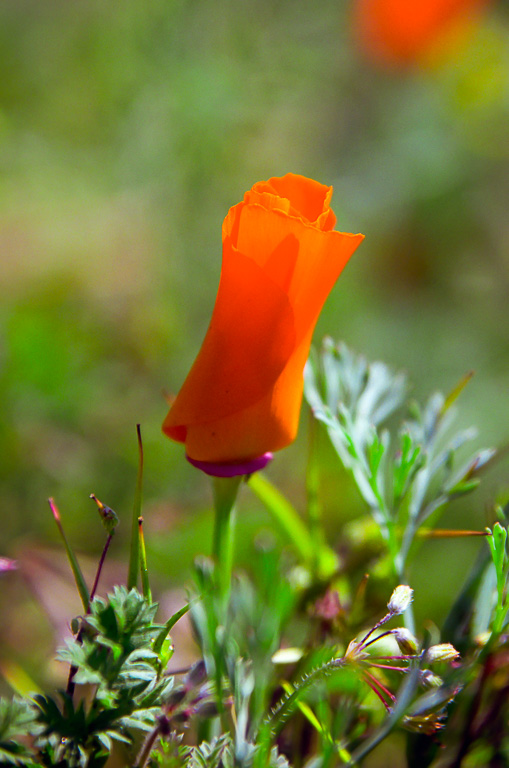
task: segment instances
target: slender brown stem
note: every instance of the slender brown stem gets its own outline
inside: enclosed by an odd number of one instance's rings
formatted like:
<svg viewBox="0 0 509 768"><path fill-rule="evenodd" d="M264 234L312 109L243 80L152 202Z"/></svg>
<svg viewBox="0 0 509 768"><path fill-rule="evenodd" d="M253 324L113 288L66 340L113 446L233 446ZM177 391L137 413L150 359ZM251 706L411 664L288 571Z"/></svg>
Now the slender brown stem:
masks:
<svg viewBox="0 0 509 768"><path fill-rule="evenodd" d="M369 630L360 642L358 646L359 650L365 646L366 642L376 630L382 626L392 617L392 613L388 613L374 626ZM370 641L374 643L374 640Z"/></svg>
<svg viewBox="0 0 509 768"><path fill-rule="evenodd" d="M366 642L366 638L370 636L371 632L365 637L358 648L359 651L362 650L376 642L384 637L394 634L392 630L388 630ZM375 626L372 631L374 631L377 627Z"/></svg>
<svg viewBox="0 0 509 768"><path fill-rule="evenodd" d="M108 536L100 558L95 578L92 589L90 595L90 603L91 603L95 596L102 570L108 550L112 540L113 536L113 532L108 535ZM90 613L90 605L89 603L89 608L86 614Z"/></svg>
<svg viewBox="0 0 509 768"><path fill-rule="evenodd" d="M160 734L160 725L158 722L155 727L148 735L134 764L134 768L144 768L150 756L150 754L157 738Z"/></svg>
<svg viewBox="0 0 509 768"><path fill-rule="evenodd" d="M89 615L91 611L91 604L96 592L107 553L113 537L113 530L108 536L99 561L97 570L90 596L86 615ZM66 691L69 696L73 696L75 689L74 677L77 671L77 666L70 666ZM82 638L83 630L81 627L76 637L76 642L81 644Z"/></svg>

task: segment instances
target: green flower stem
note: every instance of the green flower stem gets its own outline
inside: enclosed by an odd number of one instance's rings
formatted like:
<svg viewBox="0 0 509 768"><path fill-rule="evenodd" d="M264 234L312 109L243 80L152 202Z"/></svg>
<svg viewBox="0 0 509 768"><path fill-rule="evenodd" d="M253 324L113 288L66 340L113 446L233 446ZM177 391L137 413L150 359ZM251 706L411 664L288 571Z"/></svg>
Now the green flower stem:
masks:
<svg viewBox="0 0 509 768"><path fill-rule="evenodd" d="M213 484L215 519L213 541L213 555L218 593L223 610L225 610L229 599L233 561L234 513L234 506L242 476L226 478L214 477Z"/></svg>
<svg viewBox="0 0 509 768"><path fill-rule="evenodd" d="M231 588L231 579L233 563L234 529L234 506L242 476L228 478L213 477L213 486L215 517L213 540L214 578L217 600L216 628L214 642L216 702L223 730L227 730L228 726L223 699L223 677L226 671L224 657L224 632L217 631L225 627Z"/></svg>
<svg viewBox="0 0 509 768"><path fill-rule="evenodd" d="M325 542L322 521L322 511L319 496L319 481L318 442L319 436L318 423L312 414L311 415L309 426L309 444L308 463L306 476L307 508L310 535L313 546L313 569L316 574L319 569L319 563L320 553L324 546Z"/></svg>
<svg viewBox="0 0 509 768"><path fill-rule="evenodd" d="M141 580L143 595L148 602L152 604L152 596L149 581L146 552L145 541L143 529L143 517L138 517L139 535L139 547L140 569Z"/></svg>
<svg viewBox="0 0 509 768"><path fill-rule="evenodd" d="M395 522L391 516L387 513L386 520L387 542L389 555L393 570L394 575L398 584L404 584L408 583L405 566L405 560L416 530L410 523L405 531L402 546L399 545L398 536L398 530ZM414 616L412 602L403 613L404 626L413 634L416 633L415 617Z"/></svg>
<svg viewBox="0 0 509 768"><path fill-rule="evenodd" d="M143 449L140 425L136 424L138 448L138 469L136 486L133 507L131 527L131 535L130 554L127 581L128 589L136 588L138 581L138 575L140 568L140 554L139 531L139 525L138 520L141 515L142 497L143 471Z"/></svg>

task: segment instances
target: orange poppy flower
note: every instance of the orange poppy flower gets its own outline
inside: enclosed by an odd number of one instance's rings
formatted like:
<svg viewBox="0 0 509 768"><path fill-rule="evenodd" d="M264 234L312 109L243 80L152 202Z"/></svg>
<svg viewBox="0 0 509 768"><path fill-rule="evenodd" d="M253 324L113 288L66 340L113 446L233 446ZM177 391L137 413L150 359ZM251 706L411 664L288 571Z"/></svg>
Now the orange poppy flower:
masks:
<svg viewBox="0 0 509 768"><path fill-rule="evenodd" d="M404 65L432 63L457 48L459 43L466 38L482 7L487 4L488 0L357 0L354 11L354 23L361 47L371 58L388 63Z"/></svg>
<svg viewBox="0 0 509 768"><path fill-rule="evenodd" d="M223 260L218 293L210 325L198 356L163 424L163 431L171 438L185 444L187 456L193 461L233 464L249 461L266 453L287 446L296 437L303 386L303 369L308 355L313 330L326 298L346 263L364 236L334 232L335 216L329 205L333 189L301 176L288 174L255 184L240 203L231 208L223 224Z"/></svg>

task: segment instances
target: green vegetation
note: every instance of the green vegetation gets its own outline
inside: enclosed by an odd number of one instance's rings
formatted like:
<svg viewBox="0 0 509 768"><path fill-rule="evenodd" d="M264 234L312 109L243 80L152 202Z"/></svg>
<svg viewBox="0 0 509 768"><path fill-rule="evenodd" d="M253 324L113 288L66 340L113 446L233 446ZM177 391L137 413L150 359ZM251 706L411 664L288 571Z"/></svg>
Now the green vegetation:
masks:
<svg viewBox="0 0 509 768"><path fill-rule="evenodd" d="M403 764L402 737L409 766L462 765L463 757L474 767L508 760L506 672L508 558L506 515L499 507L492 531L457 531L489 538L441 628L415 620L408 573L420 539L455 533L436 528L437 516L458 497L475 491L479 473L495 456L494 450L462 455L471 430L449 435L455 402L465 382L447 397L435 394L423 409L413 406L402 427L392 434L384 425L402 407L406 382L382 363L371 363L327 339L322 352L307 366L306 391L317 421L323 423L340 458L350 473L365 507L362 536L344 538L340 554L329 550L317 499L310 493L307 514L302 518L265 478L247 478L286 538L285 556L269 537L259 541L249 574L239 568L231 575L222 547L215 546L215 557L195 560L193 598L162 624L155 622L159 606L133 589L117 585L107 599L94 596L104 562L103 555L82 616L72 622L73 635L56 656L69 669L66 690L0 701L0 751L3 765L94 768L114 759L116 765L216 768L220 765L252 768L318 765L322 767L360 765L387 740L393 750L395 765ZM175 646L170 635L189 611L197 661L180 669L173 664ZM224 479L215 497L217 520L238 490L238 478ZM104 556L117 520L115 513L96 499L107 536ZM81 569L67 539L67 554L79 589L83 590ZM134 570L148 582L147 561L140 546ZM222 521L224 535L234 518ZM442 578L447 578L449 564L444 560ZM303 537L311 543L311 553L302 544Z"/></svg>
<svg viewBox="0 0 509 768"><path fill-rule="evenodd" d="M59 759L57 720L66 712L81 734L72 759L117 750L135 760L144 744L143 727L162 728L173 691L187 691L170 718L171 738L160 732L156 765L213 768L257 760L284 768L291 738L337 765L379 741L365 759L367 768L433 765L440 739L421 733L444 712L451 758L481 767L508 751L498 725L505 715L506 529L509 349L507 215L508 3L492 1L467 46L437 69L384 70L364 60L350 31L351 2L163 0L77 3L6 0L0 6L0 507L0 555L17 559L18 571L2 572L0 646L0 763L52 765ZM333 205L341 231L362 231L367 238L341 277L318 323L317 346L326 332L388 365L371 364L330 342L310 361L306 378L307 399L298 440L239 493L227 644L211 636L220 608L207 590L211 562L195 557L210 554L214 531L208 483L161 434L166 394L178 391L206 329L220 270L220 224L226 212L255 181L294 171L334 185ZM459 669L440 661L427 704L418 677L390 670L382 682L399 699L388 720L380 700L350 667L322 677L315 672L346 652L349 642L379 619L396 584L411 583L416 597L404 622L423 648L449 642L462 653ZM147 633L140 658L130 660L148 676L133 695L123 671L108 667L122 644L83 618L63 663L54 664L54 647L65 647L70 617L85 610L104 545L90 493L112 505L119 517L92 607L121 615L119 594L144 606ZM139 541L131 535L141 508L136 425L141 424L145 464L143 498L146 570L139 582L142 594L114 592L114 585L133 586ZM207 670L204 682L189 684L184 673L167 694L160 688L170 652L163 627L174 636L176 668ZM55 498L78 576L78 591L46 499ZM277 751L269 713L280 702L289 718L277 726ZM81 671L73 676L80 695L67 698L69 663ZM108 720L117 696L135 709ZM203 683L208 694L201 707L192 698ZM91 670L109 682L79 682ZM406 370L411 391L391 369ZM194 581L195 604L181 591ZM157 689L153 712L142 700ZM188 707L190 729L177 720ZM462 410L451 424L460 389ZM154 618L150 590L161 607ZM468 371L475 377L462 389Z"/></svg>

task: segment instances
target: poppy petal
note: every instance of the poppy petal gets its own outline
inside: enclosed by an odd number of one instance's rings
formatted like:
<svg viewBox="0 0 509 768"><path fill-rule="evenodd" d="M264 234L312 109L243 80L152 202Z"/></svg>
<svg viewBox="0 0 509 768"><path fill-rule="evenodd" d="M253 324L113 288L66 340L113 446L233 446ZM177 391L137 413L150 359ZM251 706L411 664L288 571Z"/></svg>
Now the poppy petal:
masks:
<svg viewBox="0 0 509 768"><path fill-rule="evenodd" d="M293 312L285 292L251 259L234 248L230 242L225 242L221 278L212 319L200 352L163 425L164 431L171 437L180 441L186 440L182 426L209 421L235 413L262 398L279 376L296 343ZM242 387L235 385L238 380L242 381Z"/></svg>

